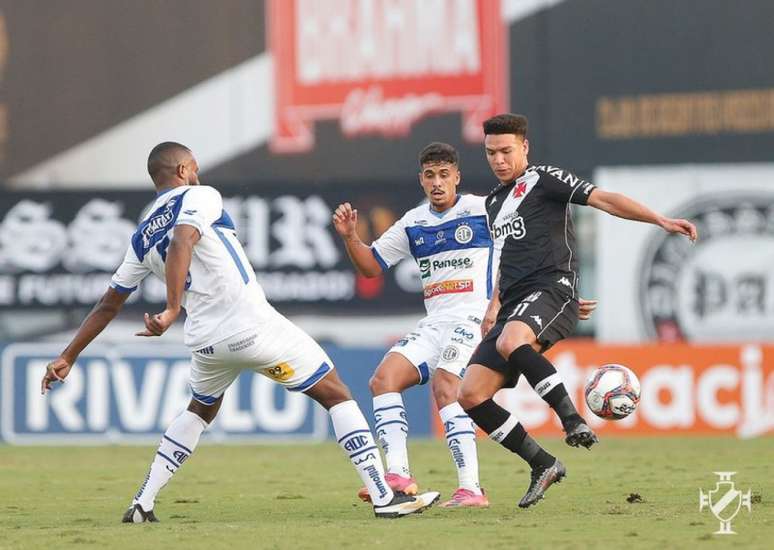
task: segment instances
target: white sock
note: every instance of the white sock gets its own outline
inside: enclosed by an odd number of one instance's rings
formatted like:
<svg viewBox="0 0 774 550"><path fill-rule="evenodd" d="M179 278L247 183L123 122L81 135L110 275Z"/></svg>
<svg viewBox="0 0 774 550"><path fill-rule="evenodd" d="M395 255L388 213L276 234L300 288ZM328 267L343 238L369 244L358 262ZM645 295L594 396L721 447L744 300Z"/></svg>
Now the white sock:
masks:
<svg viewBox="0 0 774 550"><path fill-rule="evenodd" d="M145 512L153 509L156 497L159 492L167 483L185 460L187 460L197 446L201 433L207 428L208 424L196 414L186 410L174 419L163 436L149 471L143 484L134 498L133 503L139 503Z"/></svg>
<svg viewBox="0 0 774 550"><path fill-rule="evenodd" d="M470 490L477 494L482 494L480 489L475 427L473 422L458 403L455 402L440 409L439 413L445 429L447 443L457 470L459 487Z"/></svg>
<svg viewBox="0 0 774 550"><path fill-rule="evenodd" d="M393 492L384 478L384 469L379 452L366 420L354 399L334 405L329 411L338 443L347 454L367 489L374 505L383 505L389 503L393 497Z"/></svg>
<svg viewBox="0 0 774 550"><path fill-rule="evenodd" d="M398 474L405 477L411 477L408 458L407 443L408 426L405 408L400 393L393 392L375 396L373 400L373 406L375 422L375 431L386 459L388 472Z"/></svg>

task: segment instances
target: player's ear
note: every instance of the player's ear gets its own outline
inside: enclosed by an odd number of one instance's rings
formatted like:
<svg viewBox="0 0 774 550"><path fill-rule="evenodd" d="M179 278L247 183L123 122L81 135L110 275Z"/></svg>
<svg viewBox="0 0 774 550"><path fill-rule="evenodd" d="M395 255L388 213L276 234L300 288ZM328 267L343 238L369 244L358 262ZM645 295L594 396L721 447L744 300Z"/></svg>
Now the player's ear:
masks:
<svg viewBox="0 0 774 550"><path fill-rule="evenodd" d="M529 142L527 138L526 137L523 139L524 145L524 149L525 155L528 154L529 150Z"/></svg>

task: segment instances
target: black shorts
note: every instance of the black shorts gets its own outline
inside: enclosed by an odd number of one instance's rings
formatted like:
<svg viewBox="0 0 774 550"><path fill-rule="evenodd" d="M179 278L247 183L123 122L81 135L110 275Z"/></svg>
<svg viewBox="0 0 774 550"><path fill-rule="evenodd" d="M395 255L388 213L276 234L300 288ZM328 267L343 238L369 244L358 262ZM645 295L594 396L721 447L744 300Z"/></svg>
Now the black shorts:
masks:
<svg viewBox="0 0 774 550"><path fill-rule="evenodd" d="M541 346L541 353L572 333L578 321L579 304L577 299L554 288L543 288L520 294L514 299L506 299L502 305L495 324L480 343L470 359L469 364L479 364L504 374L510 378L505 387L514 387L521 373L512 371L507 362L496 350L496 342L506 323L512 321L521 321L530 326L537 336L537 340Z"/></svg>

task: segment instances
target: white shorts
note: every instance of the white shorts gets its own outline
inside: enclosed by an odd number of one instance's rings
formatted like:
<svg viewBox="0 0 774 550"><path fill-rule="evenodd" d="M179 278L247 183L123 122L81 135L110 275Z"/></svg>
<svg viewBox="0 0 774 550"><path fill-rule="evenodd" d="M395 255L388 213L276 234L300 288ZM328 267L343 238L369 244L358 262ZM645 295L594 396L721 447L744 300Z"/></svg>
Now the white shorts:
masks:
<svg viewBox="0 0 774 550"><path fill-rule="evenodd" d="M333 362L314 340L282 315L278 314L260 329L248 329L218 343L192 352L190 383L194 399L208 405L216 401L234 381L244 369L249 369L268 377L291 391L307 391L328 374L334 367Z"/></svg>
<svg viewBox="0 0 774 550"><path fill-rule="evenodd" d="M415 330L409 333L398 341L388 352L399 353L408 359L418 370L421 384L427 383L432 376L436 369L440 368L462 378L470 357L481 339L480 324L473 321L460 319L439 321L426 319L419 322Z"/></svg>

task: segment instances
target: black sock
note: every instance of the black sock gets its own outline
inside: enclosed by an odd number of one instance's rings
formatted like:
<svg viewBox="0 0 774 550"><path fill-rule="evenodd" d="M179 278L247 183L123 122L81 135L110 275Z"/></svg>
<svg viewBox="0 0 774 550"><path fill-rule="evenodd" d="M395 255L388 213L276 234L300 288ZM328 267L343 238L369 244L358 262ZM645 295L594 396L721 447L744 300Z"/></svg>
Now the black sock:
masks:
<svg viewBox="0 0 774 550"><path fill-rule="evenodd" d="M517 454L528 463L532 469L549 466L554 462L555 458L540 447L538 443L528 435L521 424L517 422L508 411L500 406L491 399L489 399L472 408L465 411L477 425L493 439L512 452Z"/></svg>
<svg viewBox="0 0 774 550"><path fill-rule="evenodd" d="M582 420L569 396L563 383L559 377L555 368L545 357L533 349L531 345L524 344L512 352L508 360L508 365L517 372L521 372L530 384L541 397L545 401L555 410L566 430Z"/></svg>

